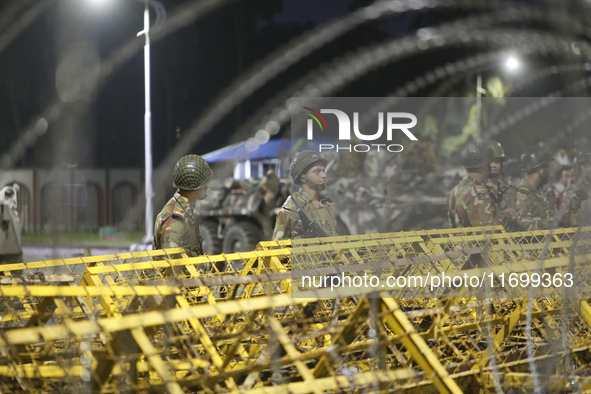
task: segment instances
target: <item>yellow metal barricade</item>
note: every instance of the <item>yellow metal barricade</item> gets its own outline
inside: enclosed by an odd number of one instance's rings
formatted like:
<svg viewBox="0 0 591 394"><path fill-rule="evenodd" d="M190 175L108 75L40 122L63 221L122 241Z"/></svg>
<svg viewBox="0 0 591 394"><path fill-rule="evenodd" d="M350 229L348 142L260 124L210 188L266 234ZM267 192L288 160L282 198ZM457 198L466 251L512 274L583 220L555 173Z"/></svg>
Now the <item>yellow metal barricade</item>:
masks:
<svg viewBox="0 0 591 394"><path fill-rule="evenodd" d="M535 299L527 299L531 286L523 288L522 275L578 273L577 284L587 282L591 260L590 228L516 233L507 233L498 227L423 231L260 243L253 252L188 258L178 249L8 265L1 268L7 275L0 280L2 307L0 325L0 385L2 392L45 392L89 390L95 392L150 391L187 392L261 392L318 393L327 391L364 392L491 392L541 384L549 390L565 391L575 382L581 390L589 389L591 311L587 286L576 287L577 299L560 288L534 293ZM370 273L377 277L377 286L295 289L303 275L318 276L339 275L346 271L348 275ZM495 278L488 285L475 289L463 286L428 290L430 286L387 284L387 277L426 279L435 275ZM499 289L499 277L516 279L520 289Z"/></svg>

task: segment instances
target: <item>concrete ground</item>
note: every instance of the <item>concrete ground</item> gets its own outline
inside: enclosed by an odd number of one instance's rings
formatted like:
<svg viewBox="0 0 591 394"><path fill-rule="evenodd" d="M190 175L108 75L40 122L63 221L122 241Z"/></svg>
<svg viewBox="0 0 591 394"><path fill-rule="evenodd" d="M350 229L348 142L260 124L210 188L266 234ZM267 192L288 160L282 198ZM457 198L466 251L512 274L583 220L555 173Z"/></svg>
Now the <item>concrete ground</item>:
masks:
<svg viewBox="0 0 591 394"><path fill-rule="evenodd" d="M124 247L120 246L116 247L91 247L87 248L81 247L58 247L54 248L42 246L22 246L24 261L31 262L44 260L67 259L65 258L79 257L87 255L104 255L129 252L129 247Z"/></svg>

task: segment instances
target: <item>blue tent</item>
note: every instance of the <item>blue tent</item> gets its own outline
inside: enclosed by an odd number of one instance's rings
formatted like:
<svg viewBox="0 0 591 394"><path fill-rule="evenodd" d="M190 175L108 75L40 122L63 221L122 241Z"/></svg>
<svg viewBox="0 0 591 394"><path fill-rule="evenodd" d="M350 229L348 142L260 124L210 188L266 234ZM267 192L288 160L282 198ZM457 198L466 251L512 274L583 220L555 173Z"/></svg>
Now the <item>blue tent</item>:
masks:
<svg viewBox="0 0 591 394"><path fill-rule="evenodd" d="M240 161L249 160L255 160L271 158L277 158L280 151L288 151L292 149L292 141L289 139L278 139L271 140L264 144L258 146L256 150L249 152L245 149L245 142L240 142L203 155L204 159L209 162L216 162L232 160ZM301 148L296 146L297 151L308 150L314 150L318 151L318 144L321 142L313 141L306 141L302 139L295 145L302 145Z"/></svg>

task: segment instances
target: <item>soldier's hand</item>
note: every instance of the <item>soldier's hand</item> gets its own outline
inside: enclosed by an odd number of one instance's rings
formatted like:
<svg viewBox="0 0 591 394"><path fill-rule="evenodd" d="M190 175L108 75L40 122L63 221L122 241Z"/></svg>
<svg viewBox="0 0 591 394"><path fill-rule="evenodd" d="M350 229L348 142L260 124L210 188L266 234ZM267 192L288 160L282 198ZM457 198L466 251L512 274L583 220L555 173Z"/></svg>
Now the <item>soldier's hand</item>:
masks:
<svg viewBox="0 0 591 394"><path fill-rule="evenodd" d="M512 221L516 220L518 216L517 212L512 208L506 208L503 212L503 216L507 217Z"/></svg>

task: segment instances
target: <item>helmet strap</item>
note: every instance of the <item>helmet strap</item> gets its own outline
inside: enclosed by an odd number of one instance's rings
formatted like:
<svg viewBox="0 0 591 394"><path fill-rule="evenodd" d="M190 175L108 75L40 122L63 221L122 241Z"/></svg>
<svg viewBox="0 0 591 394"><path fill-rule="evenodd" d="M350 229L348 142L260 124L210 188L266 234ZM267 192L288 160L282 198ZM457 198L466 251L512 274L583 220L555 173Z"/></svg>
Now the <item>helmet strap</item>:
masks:
<svg viewBox="0 0 591 394"><path fill-rule="evenodd" d="M325 185L323 184L317 184L312 182L306 175L302 175L301 178L303 179L303 183L304 183L310 188L319 192L325 189Z"/></svg>

